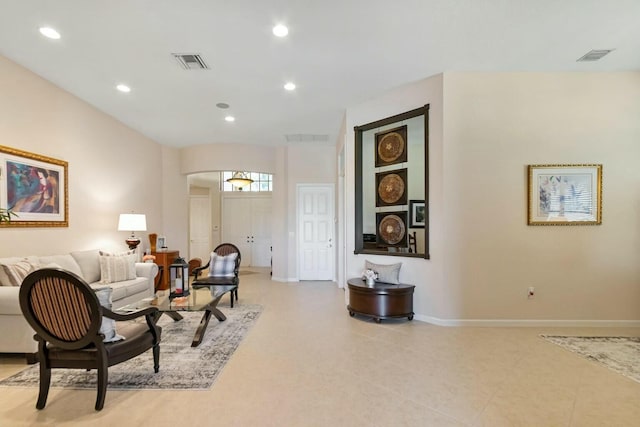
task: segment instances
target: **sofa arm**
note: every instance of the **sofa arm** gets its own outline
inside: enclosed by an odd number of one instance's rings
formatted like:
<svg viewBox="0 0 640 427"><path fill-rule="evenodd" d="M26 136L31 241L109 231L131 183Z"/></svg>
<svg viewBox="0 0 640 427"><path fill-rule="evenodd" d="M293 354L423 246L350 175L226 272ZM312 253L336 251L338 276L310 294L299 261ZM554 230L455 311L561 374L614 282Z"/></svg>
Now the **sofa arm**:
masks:
<svg viewBox="0 0 640 427"><path fill-rule="evenodd" d="M153 263L135 263L136 273L136 277L145 277L149 279L152 284L155 278L159 271L157 264Z"/></svg>
<svg viewBox="0 0 640 427"><path fill-rule="evenodd" d="M8 286L0 286L0 315L22 315L22 313L19 302L19 293L20 287Z"/></svg>

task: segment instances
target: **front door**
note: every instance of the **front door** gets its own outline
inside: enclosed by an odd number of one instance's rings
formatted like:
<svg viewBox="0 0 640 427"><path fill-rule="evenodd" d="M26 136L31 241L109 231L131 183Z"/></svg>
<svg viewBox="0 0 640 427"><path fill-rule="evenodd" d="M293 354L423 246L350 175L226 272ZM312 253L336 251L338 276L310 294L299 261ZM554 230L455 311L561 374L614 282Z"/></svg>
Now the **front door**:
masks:
<svg viewBox="0 0 640 427"><path fill-rule="evenodd" d="M262 267L269 267L271 260L271 227L272 219L271 210L272 202L271 197L259 196L243 196L231 195L224 198L223 203L223 241L237 245L241 253L241 266Z"/></svg>

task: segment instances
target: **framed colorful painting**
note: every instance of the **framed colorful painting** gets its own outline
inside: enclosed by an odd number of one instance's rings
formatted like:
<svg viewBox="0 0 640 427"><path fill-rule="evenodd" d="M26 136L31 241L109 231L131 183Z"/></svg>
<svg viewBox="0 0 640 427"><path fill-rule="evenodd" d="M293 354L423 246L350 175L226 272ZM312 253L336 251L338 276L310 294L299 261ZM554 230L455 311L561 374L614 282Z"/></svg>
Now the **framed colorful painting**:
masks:
<svg viewBox="0 0 640 427"><path fill-rule="evenodd" d="M3 222L0 226L5 227L68 227L68 162L4 146L0 146L0 206L13 211L15 215L10 222Z"/></svg>
<svg viewBox="0 0 640 427"><path fill-rule="evenodd" d="M602 220L602 164L578 164L574 165L528 165L528 225L600 225Z"/></svg>

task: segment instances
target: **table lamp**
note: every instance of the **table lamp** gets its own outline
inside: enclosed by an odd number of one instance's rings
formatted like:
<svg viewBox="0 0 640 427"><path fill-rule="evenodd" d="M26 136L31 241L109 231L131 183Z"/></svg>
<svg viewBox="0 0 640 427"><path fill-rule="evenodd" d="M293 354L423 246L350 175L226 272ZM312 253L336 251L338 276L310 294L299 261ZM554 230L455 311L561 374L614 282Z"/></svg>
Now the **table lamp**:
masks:
<svg viewBox="0 0 640 427"><path fill-rule="evenodd" d="M125 240L130 250L131 249L136 249L140 242L140 239L135 236L135 231L146 231L146 215L142 214L120 214L118 228L119 231L131 231L131 236Z"/></svg>

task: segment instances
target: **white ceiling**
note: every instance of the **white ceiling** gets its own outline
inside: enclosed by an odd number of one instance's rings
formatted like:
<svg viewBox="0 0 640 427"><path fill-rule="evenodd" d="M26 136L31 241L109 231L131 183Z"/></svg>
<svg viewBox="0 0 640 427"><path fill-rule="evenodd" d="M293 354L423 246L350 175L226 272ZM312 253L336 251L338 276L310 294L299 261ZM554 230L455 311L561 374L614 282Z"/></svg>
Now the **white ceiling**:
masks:
<svg viewBox="0 0 640 427"><path fill-rule="evenodd" d="M345 109L400 85L446 71L640 71L640 0L225 0L0 0L0 53L160 143L176 147L211 143L286 144L286 134L329 135L329 143L335 143ZM211 69L207 71L187 71L179 67L171 53L200 53ZM617 49L597 63L579 63L575 60L592 49ZM42 37L37 29L46 24L60 31L62 39L55 41ZM289 37L280 40L271 34L272 25L281 22L289 26ZM124 95L113 88L121 82L131 85L132 92ZM290 79L299 87L294 93L286 92L281 86ZM232 105L226 112L214 106L221 101ZM236 116L235 123L227 123L222 119L227 113Z"/></svg>

